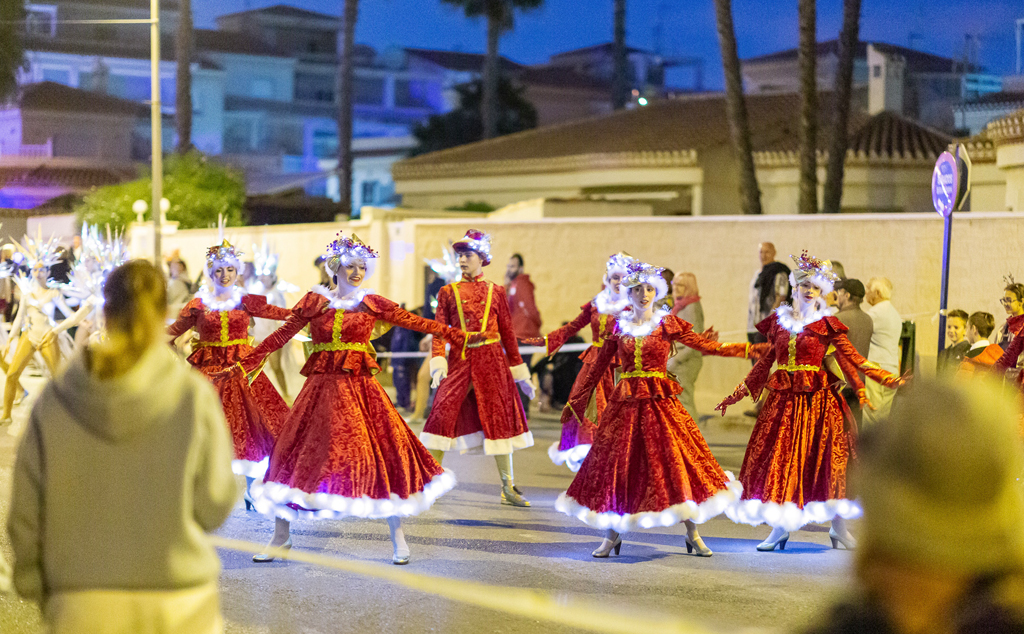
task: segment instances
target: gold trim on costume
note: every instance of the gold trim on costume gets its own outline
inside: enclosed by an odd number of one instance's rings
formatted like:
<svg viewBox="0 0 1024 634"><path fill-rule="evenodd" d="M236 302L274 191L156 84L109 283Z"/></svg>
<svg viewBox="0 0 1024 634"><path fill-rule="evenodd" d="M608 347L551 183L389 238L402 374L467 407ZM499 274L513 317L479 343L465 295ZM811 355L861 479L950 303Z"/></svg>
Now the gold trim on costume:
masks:
<svg viewBox="0 0 1024 634"><path fill-rule="evenodd" d="M357 350L365 352L369 352L370 345L360 342L351 342L333 341L329 343L314 344L311 348L312 352L336 351L345 350Z"/></svg>
<svg viewBox="0 0 1024 634"><path fill-rule="evenodd" d="M238 345L251 344L254 340L250 337L232 340L212 341L194 340L192 343L193 348L216 347L228 347Z"/></svg>
<svg viewBox="0 0 1024 634"><path fill-rule="evenodd" d="M667 378L667 374L665 372L657 371L633 371L629 372L625 372L621 374L620 378L624 379L629 378Z"/></svg>
<svg viewBox="0 0 1024 634"><path fill-rule="evenodd" d="M220 342L227 342L229 335L229 311L220 311L221 328L220 337Z"/></svg>
<svg viewBox="0 0 1024 634"><path fill-rule="evenodd" d="M466 352L467 348L475 348L500 342L500 338L496 339L490 339L471 345L468 342L468 336L472 334L485 334L486 332L488 319L491 306L494 284L487 281L488 289L483 316L479 332L471 332L467 330L465 317L461 303L461 299L458 289L459 282L453 282L452 286L461 329L467 336L462 349L462 358L465 359Z"/></svg>

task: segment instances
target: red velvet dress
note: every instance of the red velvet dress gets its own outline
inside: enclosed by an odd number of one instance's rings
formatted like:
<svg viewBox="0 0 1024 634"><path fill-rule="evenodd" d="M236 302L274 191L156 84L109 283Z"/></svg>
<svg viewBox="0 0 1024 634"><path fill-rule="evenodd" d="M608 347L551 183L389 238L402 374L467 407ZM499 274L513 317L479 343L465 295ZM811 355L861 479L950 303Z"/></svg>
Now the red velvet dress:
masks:
<svg viewBox="0 0 1024 634"><path fill-rule="evenodd" d="M441 468L408 427L374 375L380 371L369 344L377 320L440 337L450 335L448 327L412 315L385 298L368 293L346 311L337 300L314 291L306 294L293 309L288 321L256 348L243 364L247 372L309 324L313 351L300 373L307 377L275 446L264 482L252 485L257 510L291 520L301 516L324 518L359 517L372 518L418 515L456 484L452 473Z"/></svg>
<svg viewBox="0 0 1024 634"><path fill-rule="evenodd" d="M714 343L693 332L690 324L674 316L659 313L646 328L620 322L616 333L607 339L583 386L591 390L618 353L623 371L601 417L592 448L567 491L556 500L556 508L596 528L611 528L620 533L639 528L670 526L686 520L701 523L721 513L739 498L741 487L716 461L695 423L676 397L683 389L665 372L673 341L709 354L744 357L748 345Z"/></svg>
<svg viewBox="0 0 1024 634"><path fill-rule="evenodd" d="M487 335L486 340L477 344L453 346L447 355L448 375L441 383L435 395L432 409L420 437L426 447L437 450L483 451L486 455L504 455L533 445L533 437L529 429L512 372L523 373L516 378L529 378L529 373L519 354L517 340L512 328L504 287L478 279L474 281L465 280L444 286L439 292L435 320L441 325L459 328L468 334L481 332ZM436 357L445 355L444 342L439 338L434 338L432 355Z"/></svg>
<svg viewBox="0 0 1024 634"><path fill-rule="evenodd" d="M596 431L596 425L607 404L607 400L615 385L614 372L619 363L614 357L602 373L594 389L588 390L584 388L586 376L597 360L600 352L607 339L614 331L616 318L626 302L612 302L606 299L604 292L596 298L581 307L581 312L574 320L541 338L522 340L528 345L544 345L548 356L553 355L570 338L589 324L592 336L592 345L580 355L583 365L571 389L568 401L561 414L562 430L560 440L549 447L548 455L556 465L566 464L572 472L578 472L584 459L591 448ZM598 307L599 303L606 308L604 313Z"/></svg>
<svg viewBox="0 0 1024 634"><path fill-rule="evenodd" d="M230 301L223 305L224 310L211 310L198 296L183 307L178 318L167 330L175 338L192 328L198 336L193 342L194 351L188 358L189 363L212 380L219 393L234 443L235 457L233 468L236 473L257 479L263 477L275 438L288 414L288 407L267 377L261 373L250 383L214 376L223 370L229 369L253 350L248 333L251 317L279 320L287 319L291 313L286 309L267 304L265 296L244 294L236 290L237 301Z"/></svg>
<svg viewBox="0 0 1024 634"><path fill-rule="evenodd" d="M1006 350L995 364L995 369L998 374L1010 378L1024 397L1024 372L1017 372L1010 374L1016 367L1020 356L1024 349L1024 315L1009 317L1008 322L1008 329L1014 336ZM1021 436L1024 437L1024 412L1020 419L1020 428Z"/></svg>
<svg viewBox="0 0 1024 634"><path fill-rule="evenodd" d="M816 320L803 326L793 320L787 304L758 324L757 328L768 340L772 351L760 358L744 381L755 401L766 386L769 391L752 431L741 469L740 480L743 486L743 500L726 512L733 521L756 525L764 523L791 531L811 522L826 522L836 517L853 518L862 514L859 505L847 497L847 470L856 440L855 422L840 392L839 374L845 374L852 388L864 389L857 370L880 383L889 384L895 377L859 355L846 336L847 327L833 316L815 315ZM837 366L830 372L825 359L833 346ZM779 365L774 373L769 372L776 361Z"/></svg>

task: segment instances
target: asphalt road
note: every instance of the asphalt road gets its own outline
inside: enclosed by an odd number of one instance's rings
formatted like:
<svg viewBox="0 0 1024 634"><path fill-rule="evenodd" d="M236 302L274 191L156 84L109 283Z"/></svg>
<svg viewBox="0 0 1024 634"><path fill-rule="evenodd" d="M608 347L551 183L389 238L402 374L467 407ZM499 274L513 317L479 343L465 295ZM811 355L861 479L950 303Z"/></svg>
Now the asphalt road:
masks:
<svg viewBox="0 0 1024 634"><path fill-rule="evenodd" d="M850 576L851 553L830 549L826 526L810 526L793 535L785 552L757 553L753 547L767 535L768 528L735 525L723 516L702 525L701 534L715 555L707 559L686 555L683 526L627 533L620 556L598 561L589 554L601 543L599 532L553 509L554 498L570 484L572 473L550 463L545 450L558 436L557 420L535 416L531 422L537 445L515 454L516 479L534 507L522 509L499 505L499 481L493 458L447 455L444 466L456 472L460 484L423 516L406 520L406 534L413 553L409 571L498 585L571 594L598 601L608 608L640 615L665 614L726 631L750 627L797 631L840 593ZM442 632L561 633L581 630L461 604L373 579L295 562L254 565L247 554L224 550L221 582L223 610L228 634L263 633L312 634L346 632ZM303 520L292 524L295 549L342 558L390 565L391 549L386 522L354 520L321 521ZM705 424L707 441L724 467L738 474L750 424L740 416ZM273 521L245 509L240 504L217 534L264 544L272 533ZM40 631L37 607L11 596L0 596L0 633L19 634ZM6 519L16 438L0 428L0 516ZM10 546L5 530L0 537L0 552L10 560ZM16 409L15 433L27 415L27 405ZM28 380L29 390L38 391L38 380ZM116 535L100 535L97 539L116 539Z"/></svg>

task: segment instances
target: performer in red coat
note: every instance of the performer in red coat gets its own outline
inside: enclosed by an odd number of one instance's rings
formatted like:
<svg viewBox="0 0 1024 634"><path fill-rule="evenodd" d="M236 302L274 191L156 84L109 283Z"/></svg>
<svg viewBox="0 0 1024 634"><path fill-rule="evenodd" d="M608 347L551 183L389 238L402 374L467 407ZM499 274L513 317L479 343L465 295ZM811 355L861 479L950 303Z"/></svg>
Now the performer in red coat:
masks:
<svg viewBox="0 0 1024 634"><path fill-rule="evenodd" d="M829 532L834 547L841 543L850 550L856 543L843 521L861 514L860 506L847 496L847 469L857 435L854 419L839 391L842 373L855 388L862 405L870 406L857 370L886 387L897 388L906 380L892 375L860 356L845 335L847 328L830 314L823 299L837 280L830 263L804 254L794 259L798 268L789 275L794 292L792 306L784 304L756 326L767 339L772 351L757 362L743 383L716 408L724 414L726 407L749 395L756 401L764 387L770 390L752 431L740 473L744 499L726 512L732 520L755 525L766 523L773 527L770 537L756 547L763 552L785 547L790 533L810 522L833 522ZM835 347L835 366L827 367L829 346ZM779 365L774 373L769 372L776 361Z"/></svg>
<svg viewBox="0 0 1024 634"><path fill-rule="evenodd" d="M188 358L189 363L213 381L219 392L234 442L235 453L234 470L250 479L263 477L274 440L288 414L288 407L267 377L261 374L252 381L251 387L247 382L228 380L214 375L235 365L252 350L249 328L251 317L279 320L286 320L291 313L286 309L267 304L265 296L248 294L236 285L241 254L225 239L222 244L210 248L207 253L206 272L212 282L213 290L206 285L182 309L177 319L167 330L175 338L194 328L193 352ZM251 507L252 502L247 491L246 506Z"/></svg>
<svg viewBox="0 0 1024 634"><path fill-rule="evenodd" d="M627 287L632 310L620 312L614 332L607 338L580 389L592 390L618 355L622 371L599 422L592 447L570 487L556 500L556 508L594 527L608 529L605 539L592 556L602 558L621 548L621 533L638 528L687 524L686 546L689 553L696 549L698 556L712 556L712 551L705 546L695 526L719 514L738 499L742 487L716 461L693 420L676 397L682 389L665 371L674 341L710 355L745 357L750 344L720 344L694 333L690 324L662 310L654 310L654 303L668 294L661 268L634 261L623 284Z"/></svg>
<svg viewBox="0 0 1024 634"><path fill-rule="evenodd" d="M372 273L376 253L357 238L342 237L327 247L326 266L334 277L334 291L319 285L303 297L292 310L286 324L266 338L241 364L250 373L271 353L279 349L308 324L312 340L312 353L300 373L307 377L274 448L264 483L252 486L258 511L276 516L275 534L269 546L291 548L290 522L298 517L329 518L354 517L387 519L394 544L393 564L407 564L410 557L400 518L421 513L455 485L454 475L439 466L405 423L374 375L380 371L369 344L378 321L447 338L460 346L465 340L461 331L412 315L391 301L359 287ZM261 554L254 557L255 562L273 561L273 555Z"/></svg>
<svg viewBox="0 0 1024 634"><path fill-rule="evenodd" d="M502 503L523 507L530 506L514 483L511 452L532 446L534 442L516 388L517 381L530 399L534 393L529 370L520 356L503 287L483 279L482 267L490 263L490 235L470 229L463 238L452 245L458 257L463 279L443 287L438 294L435 320L444 326L458 327L467 334L481 333L485 340L452 347L446 359L444 341L434 338L430 366L433 387L438 387L433 406L420 438L440 463L445 451L478 452L495 456L502 483Z"/></svg>
<svg viewBox="0 0 1024 634"><path fill-rule="evenodd" d="M596 424L604 410L615 383L614 372L619 363L613 357L592 391L584 389L585 380L607 340L614 330L616 319L629 302L622 288L622 282L629 264L636 261L630 255L621 252L610 257L607 263L603 290L581 308L581 312L574 320L541 338L522 339L522 343L529 345L544 345L549 356L555 354L562 345L587 325L591 327L592 345L580 355L583 365L575 381L561 416L562 433L559 441L549 446L548 455L556 465L566 464L571 471L577 472L591 447L596 429Z"/></svg>
<svg viewBox="0 0 1024 634"><path fill-rule="evenodd" d="M1020 389L1024 392L1024 372L1015 372L1019 357L1024 350L1024 315L1008 317L1007 324L1007 332L1012 334L1012 340L1006 350L995 363L995 367L999 374L1005 375Z"/></svg>

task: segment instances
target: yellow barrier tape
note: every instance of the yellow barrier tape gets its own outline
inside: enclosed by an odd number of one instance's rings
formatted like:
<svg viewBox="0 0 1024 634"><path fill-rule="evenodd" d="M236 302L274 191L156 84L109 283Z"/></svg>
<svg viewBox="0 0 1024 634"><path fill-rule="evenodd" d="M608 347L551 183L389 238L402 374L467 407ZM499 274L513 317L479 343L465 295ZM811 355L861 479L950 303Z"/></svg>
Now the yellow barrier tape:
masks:
<svg viewBox="0 0 1024 634"><path fill-rule="evenodd" d="M250 553L267 553L281 559L287 559L336 570L377 578L415 590L472 605L533 619L540 619L581 629L608 634L649 634L653 632L669 634L715 634L713 630L672 617L652 615L646 609L643 616L627 614L607 609L603 604L573 597L563 593L555 594L540 590L489 585L474 581L467 581L412 572L393 566L335 558L308 552L270 548L260 544L211 535L210 542L216 547ZM732 629L728 631L748 634L766 634L768 629Z"/></svg>

